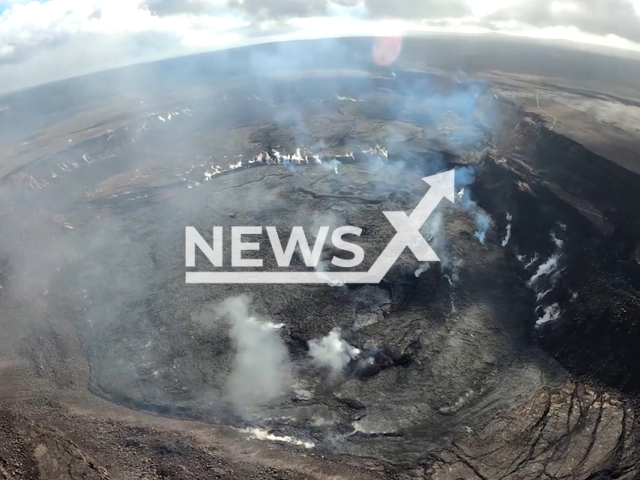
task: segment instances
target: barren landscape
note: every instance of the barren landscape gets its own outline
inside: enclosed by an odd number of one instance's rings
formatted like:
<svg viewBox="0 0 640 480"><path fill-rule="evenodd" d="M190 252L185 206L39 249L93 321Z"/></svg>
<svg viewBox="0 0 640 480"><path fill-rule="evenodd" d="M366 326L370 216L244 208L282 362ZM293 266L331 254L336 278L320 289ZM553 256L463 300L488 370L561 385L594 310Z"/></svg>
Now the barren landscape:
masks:
<svg viewBox="0 0 640 480"><path fill-rule="evenodd" d="M631 479L640 476L637 399L640 388L640 228L639 95L628 81L640 68L636 59L515 40L501 51L502 37L434 37L406 38L402 55L394 66L382 69L371 62L372 38L335 39L262 45L138 65L0 96L0 478L353 479ZM320 225L361 227L358 243L367 253L361 269L368 269L396 232L382 212L411 212L430 188L422 178L455 169L455 202L443 200L420 230L442 262L420 264L408 248L378 285L188 285L184 272L212 269L201 255L195 269L185 269L185 226L211 235L212 226L266 225L287 233L296 224L313 233ZM571 64L592 65L598 76L570 70ZM299 253L294 255L290 270L309 271ZM331 272L332 245L324 245L323 266ZM261 251L266 270L278 271L276 259ZM526 65L512 60L528 54Z"/></svg>

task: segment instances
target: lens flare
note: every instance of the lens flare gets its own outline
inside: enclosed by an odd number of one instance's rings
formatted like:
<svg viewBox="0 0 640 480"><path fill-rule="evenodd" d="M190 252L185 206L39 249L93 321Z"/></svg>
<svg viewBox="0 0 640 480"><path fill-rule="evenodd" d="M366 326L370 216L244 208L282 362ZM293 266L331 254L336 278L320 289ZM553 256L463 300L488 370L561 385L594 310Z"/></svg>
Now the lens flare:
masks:
<svg viewBox="0 0 640 480"><path fill-rule="evenodd" d="M398 58L402 49L402 38L399 36L387 36L383 37L376 37L373 48L373 58L375 63L380 66L387 67L393 64Z"/></svg>

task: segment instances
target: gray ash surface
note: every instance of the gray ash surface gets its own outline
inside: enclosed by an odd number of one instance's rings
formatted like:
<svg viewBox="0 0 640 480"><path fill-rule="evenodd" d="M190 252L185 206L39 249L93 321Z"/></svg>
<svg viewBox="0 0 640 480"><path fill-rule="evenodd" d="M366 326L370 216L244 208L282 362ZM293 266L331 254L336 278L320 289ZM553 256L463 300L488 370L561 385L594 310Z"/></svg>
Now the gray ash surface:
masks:
<svg viewBox="0 0 640 480"><path fill-rule="evenodd" d="M596 123L557 98L539 107L539 88L554 89L512 70L496 80L496 72L475 71L472 78L433 70L447 67L431 57L430 69L417 68L421 43L414 39L394 70L374 69L368 60L369 39L253 47L237 51L231 63L227 52L132 67L138 79L125 94L109 90L110 82L75 79L2 98L9 108L0 115L0 138L7 144L0 167L0 292L2 337L0 341L0 429L16 441L0 442L0 478L273 478L636 478L637 470L638 331L640 271L639 169L625 152L638 140L626 133L623 150L594 145L607 129L580 140ZM430 188L421 178L456 168L456 202L442 201L421 231L443 261L425 266L407 249L378 285L186 285L183 229L194 225L210 242L212 226L274 225L282 233L299 224L311 233L321 225L362 227L359 243L367 253L360 269L367 270L396 232L382 212L410 212ZM264 233L261 252L245 252L245 257L263 258L266 271L279 270ZM36 123L26 122L38 97L49 99ZM295 254L290 270L307 271L302 256ZM196 271L212 268L198 255ZM276 52L269 69L260 59ZM228 241L223 249L226 263L232 257ZM323 259L334 253L328 244Z"/></svg>

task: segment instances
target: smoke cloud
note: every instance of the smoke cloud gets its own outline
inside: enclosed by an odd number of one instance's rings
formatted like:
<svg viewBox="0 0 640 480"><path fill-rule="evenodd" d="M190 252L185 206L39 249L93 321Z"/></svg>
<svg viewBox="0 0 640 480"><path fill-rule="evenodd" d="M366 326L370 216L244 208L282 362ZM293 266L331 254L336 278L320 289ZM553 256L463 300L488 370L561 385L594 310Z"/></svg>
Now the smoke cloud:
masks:
<svg viewBox="0 0 640 480"><path fill-rule="evenodd" d="M476 213L475 217L477 228L478 228L474 235L479 240L481 244L484 244L486 240L486 235L488 231L492 224L492 220L485 214L480 212L481 213Z"/></svg>
<svg viewBox="0 0 640 480"><path fill-rule="evenodd" d="M292 383L292 367L285 344L277 331L283 326L258 318L250 313L250 297L243 295L226 299L216 310L218 314L225 318L231 327L229 333L235 349L235 357L232 370L227 383L227 397L233 404L247 408L263 405L286 393Z"/></svg>
<svg viewBox="0 0 640 480"><path fill-rule="evenodd" d="M315 365L322 368L327 368L336 373L341 372L347 365L352 360L356 359L360 354L360 350L352 346L341 338L341 330L336 328L323 338L309 341L309 353Z"/></svg>
<svg viewBox="0 0 640 480"><path fill-rule="evenodd" d="M492 219L478 207L477 203L471 198L471 193L468 187L474 183L476 178L476 173L474 167L462 167L455 170L455 178L456 190L458 190L458 197L463 207L474 214L477 229L474 234L481 244L485 244L487 232L493 224Z"/></svg>

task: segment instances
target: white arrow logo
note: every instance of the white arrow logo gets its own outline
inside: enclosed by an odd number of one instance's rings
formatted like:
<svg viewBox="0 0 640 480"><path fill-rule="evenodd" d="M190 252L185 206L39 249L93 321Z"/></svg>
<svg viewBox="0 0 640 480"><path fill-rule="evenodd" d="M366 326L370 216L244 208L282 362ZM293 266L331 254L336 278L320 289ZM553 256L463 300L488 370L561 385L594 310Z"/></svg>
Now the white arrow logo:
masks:
<svg viewBox="0 0 640 480"><path fill-rule="evenodd" d="M409 248L419 262L436 262L441 261L421 234L420 229L444 197L453 203L455 199L454 191L455 170L449 171L422 179L431 187L408 217L405 212L383 212L397 232L368 272L211 272L186 272L186 282L190 284L206 283L213 284L229 283L244 284L282 284L286 283L297 284L375 284L381 281L405 249Z"/></svg>

